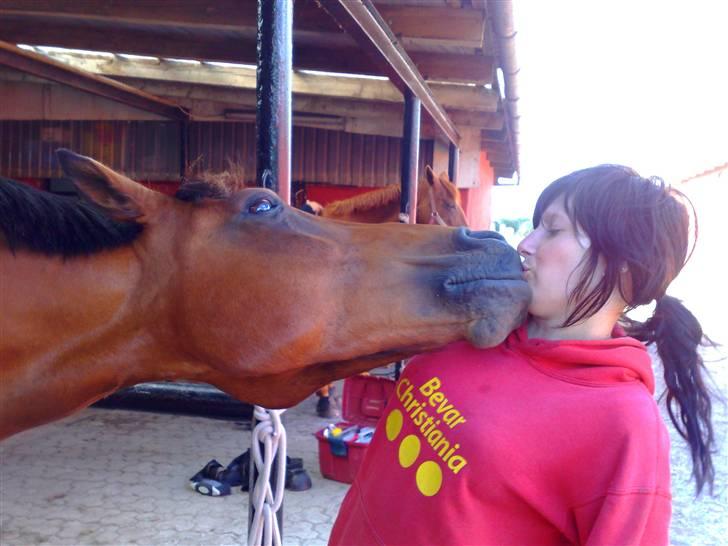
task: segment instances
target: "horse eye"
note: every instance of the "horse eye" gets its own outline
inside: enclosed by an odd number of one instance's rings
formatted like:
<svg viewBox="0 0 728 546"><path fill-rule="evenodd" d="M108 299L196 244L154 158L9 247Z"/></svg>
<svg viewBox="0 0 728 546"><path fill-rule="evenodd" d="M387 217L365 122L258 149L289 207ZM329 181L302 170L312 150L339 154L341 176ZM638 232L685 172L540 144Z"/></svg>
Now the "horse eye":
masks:
<svg viewBox="0 0 728 546"><path fill-rule="evenodd" d="M268 199L264 198L260 198L253 203L248 209L248 212L252 214L258 214L265 213L270 211L274 208L274 204Z"/></svg>

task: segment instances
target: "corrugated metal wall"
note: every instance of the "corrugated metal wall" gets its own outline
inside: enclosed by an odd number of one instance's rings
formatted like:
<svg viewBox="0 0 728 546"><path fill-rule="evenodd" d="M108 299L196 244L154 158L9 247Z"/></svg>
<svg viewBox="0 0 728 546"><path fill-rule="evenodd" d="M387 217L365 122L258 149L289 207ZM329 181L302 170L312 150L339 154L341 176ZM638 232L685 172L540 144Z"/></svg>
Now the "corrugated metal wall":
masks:
<svg viewBox="0 0 728 546"><path fill-rule="evenodd" d="M0 121L0 173L10 177L61 178L61 172L54 153L55 149L63 147L94 158L133 178L165 180L179 178L179 125L173 122L111 121Z"/></svg>
<svg viewBox="0 0 728 546"><path fill-rule="evenodd" d="M0 174L16 178L56 178L62 176L54 154L55 149L63 147L94 158L137 180L179 180L180 127L176 122L137 121L0 121ZM292 181L357 186L381 186L399 181L400 138L354 134L338 131L295 126L293 133ZM253 123L230 122L192 122L189 128L189 161L195 162L193 173L208 170L217 172L228 168L230 161L242 166L246 176L251 182L255 175L255 127ZM421 142L420 157L420 170L432 162L433 141Z"/></svg>

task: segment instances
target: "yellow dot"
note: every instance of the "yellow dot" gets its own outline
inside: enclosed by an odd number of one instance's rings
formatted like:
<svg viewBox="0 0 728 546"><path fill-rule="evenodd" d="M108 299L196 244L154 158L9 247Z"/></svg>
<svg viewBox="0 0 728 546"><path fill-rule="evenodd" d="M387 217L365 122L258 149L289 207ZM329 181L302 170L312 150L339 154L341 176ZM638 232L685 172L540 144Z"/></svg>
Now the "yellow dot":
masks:
<svg viewBox="0 0 728 546"><path fill-rule="evenodd" d="M403 468L408 468L415 462L420 452L421 443L418 437L414 435L409 435L404 438L400 445L399 452L399 462Z"/></svg>
<svg viewBox="0 0 728 546"><path fill-rule="evenodd" d="M402 413L396 409L391 412L387 418L386 425L386 434L389 440L392 441L398 436L402 428L403 422L403 418Z"/></svg>
<svg viewBox="0 0 728 546"><path fill-rule="evenodd" d="M419 466L416 473L416 480L418 488L422 494L429 497L437 494L442 484L442 471L439 465L433 461L426 461Z"/></svg>

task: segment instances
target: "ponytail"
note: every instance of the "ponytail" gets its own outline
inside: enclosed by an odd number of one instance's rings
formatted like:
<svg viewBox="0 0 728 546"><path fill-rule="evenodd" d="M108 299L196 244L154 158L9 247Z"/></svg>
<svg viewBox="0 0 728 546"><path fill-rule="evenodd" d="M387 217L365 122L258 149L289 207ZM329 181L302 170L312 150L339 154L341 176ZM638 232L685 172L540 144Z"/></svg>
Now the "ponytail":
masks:
<svg viewBox="0 0 728 546"><path fill-rule="evenodd" d="M627 334L649 344L655 343L663 364L666 387L666 405L671 420L678 432L689 443L692 459L692 473L696 483L696 494L700 494L706 482L712 495L715 472L712 460L712 453L715 447L714 431L711 422L711 403L710 392L705 383L704 376L707 372L697 347L713 343L704 335L698 320L678 299L670 296L658 298L653 317L644 323L627 321Z"/></svg>

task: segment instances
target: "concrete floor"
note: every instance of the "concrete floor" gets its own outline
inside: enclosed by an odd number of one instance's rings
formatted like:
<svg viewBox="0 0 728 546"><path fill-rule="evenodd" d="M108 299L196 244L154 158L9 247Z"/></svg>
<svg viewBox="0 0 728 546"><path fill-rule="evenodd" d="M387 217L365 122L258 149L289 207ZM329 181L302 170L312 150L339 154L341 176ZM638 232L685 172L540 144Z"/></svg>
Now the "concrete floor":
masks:
<svg viewBox="0 0 728 546"><path fill-rule="evenodd" d="M248 494L236 488L230 496L213 498L197 494L188 487L188 479L213 457L225 465L250 446L249 424L203 418L131 411L90 408L67 419L19 434L0 444L0 542L1 546L56 545L238 545L247 543ZM322 478L318 466L318 445L313 433L330 422L315 416L316 398L312 397L285 413L289 456L302 457L313 482L313 489L303 492L285 492L283 537L286 545L324 545L348 485Z"/></svg>
<svg viewBox="0 0 728 546"><path fill-rule="evenodd" d="M188 478L213 457L226 464L250 445L248 424L193 417L116 410L88 409L70 418L13 436L0 444L0 546L27 546L40 544L86 546L94 545L121 546L134 544L154 546L192 545L196 546L239 545L246 542L248 496L237 490L229 497L213 498L197 494L188 487ZM714 402L714 423L718 450L714 456L716 470L715 495L695 498L690 476L690 453L671 425L673 508L671 544L675 546L724 545L728 536L728 403ZM313 434L329 422L315 416L315 396L285 413L290 456L302 457L314 484L307 492L285 492L283 537L285 545L324 545L348 485L324 479L319 472L317 442ZM706 357L718 393L728 400L728 362L725 358L725 344L721 351ZM658 392L663 391L658 367ZM663 419L669 420L662 401Z"/></svg>

